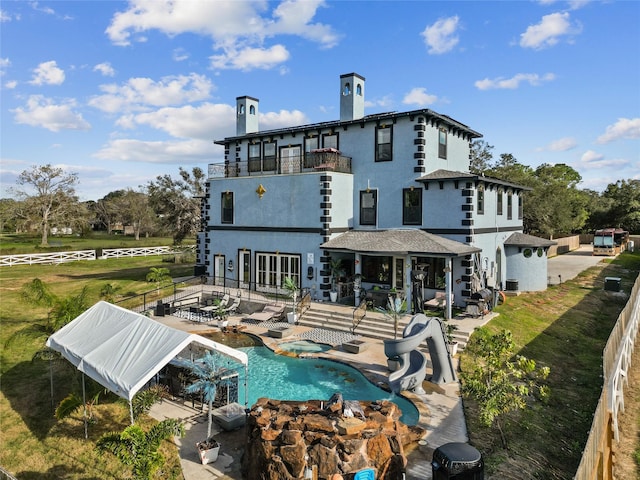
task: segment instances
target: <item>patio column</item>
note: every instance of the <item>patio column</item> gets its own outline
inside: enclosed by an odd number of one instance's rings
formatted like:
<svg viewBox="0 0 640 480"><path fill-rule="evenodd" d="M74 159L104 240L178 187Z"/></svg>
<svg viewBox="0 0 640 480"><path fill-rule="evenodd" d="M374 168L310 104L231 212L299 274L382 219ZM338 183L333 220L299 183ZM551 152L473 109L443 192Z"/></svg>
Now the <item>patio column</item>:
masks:
<svg viewBox="0 0 640 480"><path fill-rule="evenodd" d="M450 320L452 316L452 307L451 303L452 293L452 258L448 257L446 260L445 277L445 290L446 294L445 303L446 306L445 319Z"/></svg>
<svg viewBox="0 0 640 480"><path fill-rule="evenodd" d="M362 267L361 262L361 254L357 252L354 255L354 275L361 275L361 271ZM360 306L360 295L361 289L354 289L354 306Z"/></svg>

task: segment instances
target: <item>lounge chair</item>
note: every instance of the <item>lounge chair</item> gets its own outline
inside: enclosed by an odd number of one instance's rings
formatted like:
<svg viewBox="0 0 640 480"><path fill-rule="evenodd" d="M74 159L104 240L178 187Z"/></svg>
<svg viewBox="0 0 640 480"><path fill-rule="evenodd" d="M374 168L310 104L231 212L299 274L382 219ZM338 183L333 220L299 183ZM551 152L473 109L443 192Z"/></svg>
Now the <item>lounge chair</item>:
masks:
<svg viewBox="0 0 640 480"><path fill-rule="evenodd" d="M240 304L240 299L238 298L236 298L230 307L224 309L225 313L230 314L231 314L235 313L238 308Z"/></svg>
<svg viewBox="0 0 640 480"><path fill-rule="evenodd" d="M269 304L264 307L262 311L253 313L244 318L257 321L262 322L281 318L284 313L284 306L280 306L273 304Z"/></svg>

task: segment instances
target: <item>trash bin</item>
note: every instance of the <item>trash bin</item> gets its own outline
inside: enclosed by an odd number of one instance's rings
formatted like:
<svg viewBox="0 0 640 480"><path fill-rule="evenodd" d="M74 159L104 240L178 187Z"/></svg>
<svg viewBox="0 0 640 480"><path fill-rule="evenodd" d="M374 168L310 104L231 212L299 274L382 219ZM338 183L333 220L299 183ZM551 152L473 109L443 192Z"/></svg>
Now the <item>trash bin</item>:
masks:
<svg viewBox="0 0 640 480"><path fill-rule="evenodd" d="M432 459L432 476L433 480L484 480L484 464L482 456L478 450L465 443L454 442L445 444L435 449Z"/></svg>
<svg viewBox="0 0 640 480"><path fill-rule="evenodd" d="M605 280L604 287L605 291L610 291L619 292L621 289L621 278L617 277L606 277Z"/></svg>
<svg viewBox="0 0 640 480"><path fill-rule="evenodd" d="M159 316L164 316L165 314L164 304L163 304L162 300L158 300L157 303L156 308L155 315L161 317Z"/></svg>

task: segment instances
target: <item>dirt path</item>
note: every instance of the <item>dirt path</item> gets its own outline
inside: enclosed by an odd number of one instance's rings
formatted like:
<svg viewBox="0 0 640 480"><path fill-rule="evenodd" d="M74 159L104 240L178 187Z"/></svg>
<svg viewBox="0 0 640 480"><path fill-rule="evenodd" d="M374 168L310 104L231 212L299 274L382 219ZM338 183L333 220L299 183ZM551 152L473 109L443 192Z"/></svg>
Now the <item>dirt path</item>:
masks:
<svg viewBox="0 0 640 480"><path fill-rule="evenodd" d="M625 412L618 417L619 424L620 442L616 445L614 440L614 478L617 480L636 480L640 479L640 468L634 457L634 453L640 446L640 335L636 340L632 364L629 373L629 381L624 391L625 403Z"/></svg>

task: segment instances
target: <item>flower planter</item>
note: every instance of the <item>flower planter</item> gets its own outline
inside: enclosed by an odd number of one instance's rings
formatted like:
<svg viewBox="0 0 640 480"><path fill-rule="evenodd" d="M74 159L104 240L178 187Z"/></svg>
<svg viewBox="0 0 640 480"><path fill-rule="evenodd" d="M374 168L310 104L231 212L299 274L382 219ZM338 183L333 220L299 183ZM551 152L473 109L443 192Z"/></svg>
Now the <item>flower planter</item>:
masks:
<svg viewBox="0 0 640 480"><path fill-rule="evenodd" d="M336 291L330 291L330 299L333 303L337 302L337 296L338 292Z"/></svg>
<svg viewBox="0 0 640 480"><path fill-rule="evenodd" d="M288 312L287 315L288 323L291 324L295 324L297 321L297 314L294 312Z"/></svg>
<svg viewBox="0 0 640 480"><path fill-rule="evenodd" d="M363 351L368 347L368 343L364 341L360 340L351 340L342 344L342 349L349 353L357 354Z"/></svg>
<svg viewBox="0 0 640 480"><path fill-rule="evenodd" d="M204 441L196 443L197 450L202 464L205 465L216 461L219 453L220 445L217 441L212 438L210 438Z"/></svg>

